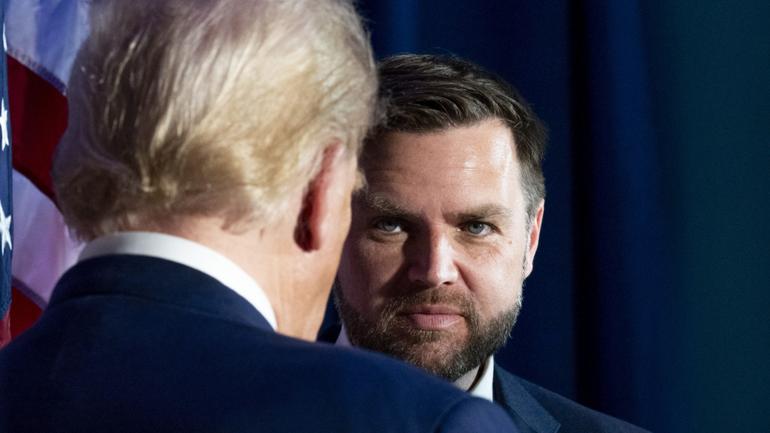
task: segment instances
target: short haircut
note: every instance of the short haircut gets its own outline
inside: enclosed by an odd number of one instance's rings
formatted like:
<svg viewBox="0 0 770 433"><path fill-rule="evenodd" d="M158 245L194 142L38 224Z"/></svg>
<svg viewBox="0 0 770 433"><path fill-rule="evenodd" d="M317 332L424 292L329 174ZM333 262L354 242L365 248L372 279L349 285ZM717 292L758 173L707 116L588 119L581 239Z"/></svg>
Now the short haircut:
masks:
<svg viewBox="0 0 770 433"><path fill-rule="evenodd" d="M58 147L53 172L56 196L65 219L78 237L88 240L112 232L173 224L176 216L211 216L223 218L226 228L236 229L246 224L264 224L281 216L292 192L300 191L318 171L324 147L341 142L354 158L359 152L362 140L371 123L377 88L376 72L368 37L350 0L94 0L91 4L91 33L77 54L68 88L69 126Z"/></svg>
<svg viewBox="0 0 770 433"><path fill-rule="evenodd" d="M547 138L546 128L517 90L497 76L470 62L453 56L405 54L386 58L379 65L380 86L379 95L384 114L367 139L367 143L374 143L386 134L392 132L423 133L439 131L452 127L468 126L488 119L499 119L512 131L516 154L522 169L522 183L526 200L526 208L529 219L533 218L538 202L546 196L542 164Z"/></svg>

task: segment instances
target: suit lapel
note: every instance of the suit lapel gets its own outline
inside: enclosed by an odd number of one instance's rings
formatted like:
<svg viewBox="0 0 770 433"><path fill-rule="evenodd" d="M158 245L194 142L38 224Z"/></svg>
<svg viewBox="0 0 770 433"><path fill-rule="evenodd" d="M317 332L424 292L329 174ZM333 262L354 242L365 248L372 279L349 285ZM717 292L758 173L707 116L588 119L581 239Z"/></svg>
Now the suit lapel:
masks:
<svg viewBox="0 0 770 433"><path fill-rule="evenodd" d="M523 432L542 433L557 433L561 426L535 399L521 384L516 377L495 365L494 380L494 400L504 408L513 419L518 428Z"/></svg>
<svg viewBox="0 0 770 433"><path fill-rule="evenodd" d="M159 303L169 304L195 312L217 316L221 318L273 331L265 318L246 300L210 276L194 269L171 261L139 255L108 255L85 260L67 271L57 284L51 299L50 307L68 300L86 296L122 295L136 297Z"/></svg>

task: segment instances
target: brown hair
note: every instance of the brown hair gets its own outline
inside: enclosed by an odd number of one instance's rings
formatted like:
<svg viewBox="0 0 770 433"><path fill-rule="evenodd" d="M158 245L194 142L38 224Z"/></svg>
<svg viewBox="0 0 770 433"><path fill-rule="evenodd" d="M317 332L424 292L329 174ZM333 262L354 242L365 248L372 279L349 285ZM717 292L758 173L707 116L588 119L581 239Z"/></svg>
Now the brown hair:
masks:
<svg viewBox="0 0 770 433"><path fill-rule="evenodd" d="M379 94L384 114L366 141L371 142L390 132L403 132L412 133L431 132L453 127L465 126L489 119L499 119L507 125L513 134L517 156L522 168L522 183L527 201L527 214L531 219L540 200L545 197L545 189L542 164L547 138L544 125L517 91L499 77L468 61L451 56L406 54L385 58L378 67L380 82Z"/></svg>

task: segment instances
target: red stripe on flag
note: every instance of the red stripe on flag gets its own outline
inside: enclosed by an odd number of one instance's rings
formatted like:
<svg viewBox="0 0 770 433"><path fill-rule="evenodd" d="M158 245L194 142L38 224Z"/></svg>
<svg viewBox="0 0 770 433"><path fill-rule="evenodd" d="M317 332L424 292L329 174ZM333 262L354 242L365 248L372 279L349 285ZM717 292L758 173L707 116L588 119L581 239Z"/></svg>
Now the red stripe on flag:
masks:
<svg viewBox="0 0 770 433"><path fill-rule="evenodd" d="M15 338L34 324L42 312L41 308L31 300L21 291L13 287L12 294L13 300L10 311L10 331L13 339Z"/></svg>
<svg viewBox="0 0 770 433"><path fill-rule="evenodd" d="M13 287L12 294L13 301L10 308L5 317L0 320L0 348L9 343L12 338L16 338L34 324L43 311L31 300L25 296L22 292Z"/></svg>
<svg viewBox="0 0 770 433"><path fill-rule="evenodd" d="M9 342L11 338L10 319L10 310L0 321L0 349L4 346Z"/></svg>
<svg viewBox="0 0 770 433"><path fill-rule="evenodd" d="M9 104L10 107L13 149L13 167L33 182L38 188L55 202L50 173L53 153L67 125L67 102L65 97L48 82L8 55L7 59Z"/></svg>

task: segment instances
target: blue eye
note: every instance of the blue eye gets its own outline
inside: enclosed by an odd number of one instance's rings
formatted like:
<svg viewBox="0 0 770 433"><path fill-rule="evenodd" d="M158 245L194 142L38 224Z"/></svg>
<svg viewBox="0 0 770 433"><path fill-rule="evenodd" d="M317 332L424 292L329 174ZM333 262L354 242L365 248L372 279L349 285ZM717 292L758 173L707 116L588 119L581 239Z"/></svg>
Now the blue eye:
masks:
<svg viewBox="0 0 770 433"><path fill-rule="evenodd" d="M470 222L463 227L466 232L472 235L477 236L481 236L489 234L493 228L489 224L480 222Z"/></svg>
<svg viewBox="0 0 770 433"><path fill-rule="evenodd" d="M381 219L374 224L376 229L389 234L400 233L402 230L402 226L398 221L390 219Z"/></svg>

